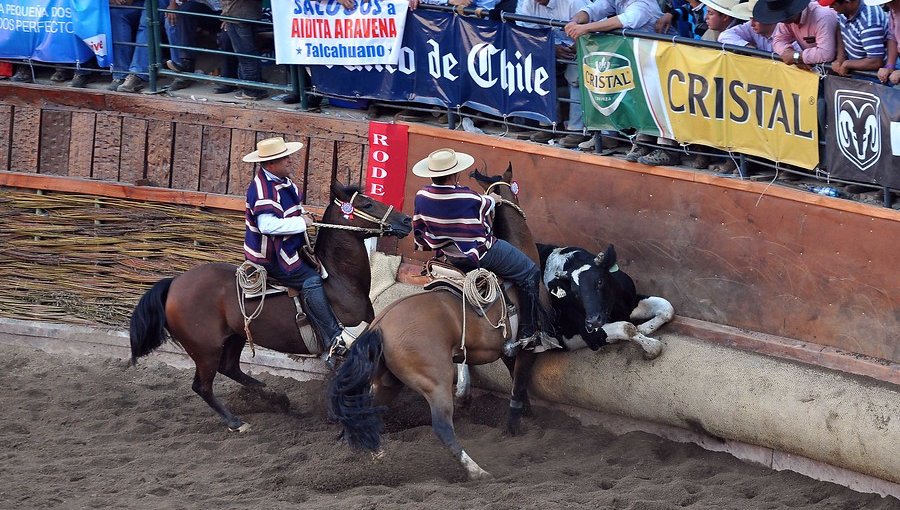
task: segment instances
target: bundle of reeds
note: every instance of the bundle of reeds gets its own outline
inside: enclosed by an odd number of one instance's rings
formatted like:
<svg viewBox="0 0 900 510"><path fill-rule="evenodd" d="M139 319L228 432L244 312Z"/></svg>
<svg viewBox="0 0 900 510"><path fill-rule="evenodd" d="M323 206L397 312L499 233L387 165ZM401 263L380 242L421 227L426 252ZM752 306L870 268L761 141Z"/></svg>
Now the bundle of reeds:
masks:
<svg viewBox="0 0 900 510"><path fill-rule="evenodd" d="M163 277L173 276L200 263L217 261L239 263L243 260L242 249L244 229L241 212L204 210L199 208L84 195L9 189L0 189L0 277L4 281L0 295L0 316L17 319L126 326L135 303L151 284Z"/></svg>

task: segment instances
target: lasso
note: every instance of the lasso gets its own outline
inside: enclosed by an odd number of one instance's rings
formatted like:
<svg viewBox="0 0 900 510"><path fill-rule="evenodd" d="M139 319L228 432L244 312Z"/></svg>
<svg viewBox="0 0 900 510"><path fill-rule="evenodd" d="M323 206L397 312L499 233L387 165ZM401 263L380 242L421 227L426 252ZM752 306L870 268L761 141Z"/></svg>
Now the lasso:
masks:
<svg viewBox="0 0 900 510"><path fill-rule="evenodd" d="M255 348L249 326L252 320L256 318L261 314L264 304L266 288L267 272L265 268L250 261L246 261L239 266L236 272L236 285L237 287L239 308L244 319L244 331L253 356L255 357ZM257 293L261 294L259 303L251 315L246 315L245 302L245 292L253 295Z"/></svg>
<svg viewBox="0 0 900 510"><path fill-rule="evenodd" d="M462 317L463 315L461 347L463 355L463 363L465 363L467 355L465 343L466 331L466 314L467 302L477 306L481 313L493 329L501 328L504 339L507 335L507 308L505 298L501 289L498 277L494 273L482 268L467 272L463 284ZM493 324L487 316L484 306L493 303L499 297L501 304L501 314L497 324Z"/></svg>

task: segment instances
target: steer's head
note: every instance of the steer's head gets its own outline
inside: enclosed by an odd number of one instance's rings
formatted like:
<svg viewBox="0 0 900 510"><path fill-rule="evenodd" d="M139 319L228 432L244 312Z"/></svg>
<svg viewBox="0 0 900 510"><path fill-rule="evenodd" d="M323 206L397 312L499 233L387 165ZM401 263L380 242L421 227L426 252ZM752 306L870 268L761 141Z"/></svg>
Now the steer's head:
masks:
<svg viewBox="0 0 900 510"><path fill-rule="evenodd" d="M547 282L548 291L558 299L566 298L570 305L582 308L584 313L584 320L582 336L590 348L595 349L604 344L606 340L606 333L600 328L609 321L615 298L610 270L616 265L616 254L613 246L609 245L605 251L594 256L585 251L569 259L566 270L559 272Z"/></svg>

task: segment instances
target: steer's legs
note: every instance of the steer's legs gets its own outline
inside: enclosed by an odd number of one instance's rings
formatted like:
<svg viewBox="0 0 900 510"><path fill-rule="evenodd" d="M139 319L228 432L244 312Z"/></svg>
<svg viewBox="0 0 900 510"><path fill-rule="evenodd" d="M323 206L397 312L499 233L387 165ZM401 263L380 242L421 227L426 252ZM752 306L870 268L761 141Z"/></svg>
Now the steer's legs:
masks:
<svg viewBox="0 0 900 510"><path fill-rule="evenodd" d="M612 342L625 340L634 342L641 346L645 359L653 359L659 356L662 352L664 345L658 340L645 336L638 331L638 328L631 323L626 321L619 321L621 322L609 323L602 326L607 335L607 341Z"/></svg>
<svg viewBox="0 0 900 510"><path fill-rule="evenodd" d="M674 317L674 309L670 302L661 297L651 296L641 300L636 308L631 313L630 317L632 322L643 321L647 321L637 326L639 334L646 335L650 335Z"/></svg>

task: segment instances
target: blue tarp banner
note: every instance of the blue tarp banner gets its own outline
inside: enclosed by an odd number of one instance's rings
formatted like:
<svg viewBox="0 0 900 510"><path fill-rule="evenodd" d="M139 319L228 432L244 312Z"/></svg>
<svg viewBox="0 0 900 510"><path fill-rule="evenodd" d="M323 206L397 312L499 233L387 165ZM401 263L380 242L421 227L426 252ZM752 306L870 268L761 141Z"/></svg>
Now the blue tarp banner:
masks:
<svg viewBox="0 0 900 510"><path fill-rule="evenodd" d="M93 0L18 0L14 2L0 2L0 58L28 59L56 63L85 63L96 53L100 67L109 67L111 37L108 2Z"/></svg>
<svg viewBox="0 0 900 510"><path fill-rule="evenodd" d="M438 12L417 11L409 13L398 65L332 66L312 66L313 85L322 92L343 96L398 101L412 101L448 107L465 106L498 116L511 115L552 122L556 120L557 104L555 50L548 29L528 29L497 21L471 18Z"/></svg>

